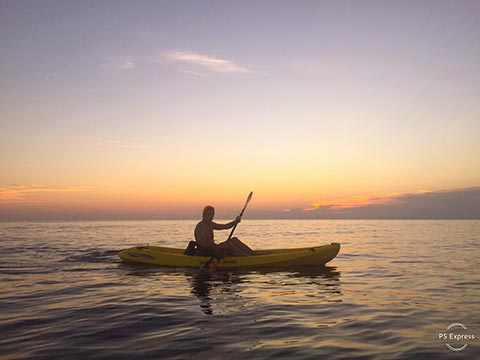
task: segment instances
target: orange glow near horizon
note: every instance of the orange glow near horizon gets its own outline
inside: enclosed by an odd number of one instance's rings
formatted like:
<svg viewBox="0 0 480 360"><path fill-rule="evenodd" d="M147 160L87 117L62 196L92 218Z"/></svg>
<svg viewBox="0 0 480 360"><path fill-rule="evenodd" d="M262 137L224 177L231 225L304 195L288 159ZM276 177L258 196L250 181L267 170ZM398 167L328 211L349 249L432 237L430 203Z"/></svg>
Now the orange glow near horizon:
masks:
<svg viewBox="0 0 480 360"><path fill-rule="evenodd" d="M173 191L162 193L161 189L153 191L147 188L129 188L130 192L122 191L121 187L104 189L73 186L69 187L49 187L36 184L29 185L14 185L0 188L0 220L27 219L199 219L204 205L211 205L216 208L218 220L230 218L243 207L248 192L233 191L222 193L195 193L195 190L181 191L180 187ZM313 202L303 200L300 196L296 199L293 193L286 196L280 194L275 197L271 192L268 196L259 191L254 191L253 201L249 205L246 217L259 218L293 218L305 216L310 218L348 215L348 209L359 209L365 215L375 205L392 205L397 208L405 205L409 199L430 199L434 196L450 195L456 193L460 196L467 196L465 191L480 191L478 187L460 189L406 192L375 193L371 195L364 195L347 197L325 196L325 200ZM421 195L425 193L432 194L425 197Z"/></svg>
<svg viewBox="0 0 480 360"><path fill-rule="evenodd" d="M327 201L317 202L313 204L313 209L324 206L329 206L333 210L340 210L349 208L362 207L368 205L373 205L388 204L393 202L397 196L401 195L401 193L385 193L381 194L377 194L368 196L360 196L348 198L327 200ZM420 191L415 193L421 193Z"/></svg>
<svg viewBox="0 0 480 360"><path fill-rule="evenodd" d="M130 188L129 191L124 191L120 188L98 189L83 187L50 188L46 186L35 184L28 185L16 185L0 188L0 205L7 206L30 206L42 207L48 210L60 209L86 211L93 209L115 213L132 211L137 212L154 212L164 208L178 215L184 212L189 214L199 212L207 204L213 205L221 212L237 210L242 204L246 193L238 191L226 193L206 191L202 193L188 192L178 189L164 193L159 189L139 188ZM248 206L252 209L260 209L281 212L289 212L293 208L299 208L306 212L313 211L320 207L329 207L333 210L339 210L375 204L387 204L393 202L402 193L386 193L340 198L333 197L329 199L312 203L308 206L302 206L306 201L299 198L295 199L295 194L272 196L267 197L261 193L254 192L254 201ZM419 194L427 191L422 190L415 193Z"/></svg>

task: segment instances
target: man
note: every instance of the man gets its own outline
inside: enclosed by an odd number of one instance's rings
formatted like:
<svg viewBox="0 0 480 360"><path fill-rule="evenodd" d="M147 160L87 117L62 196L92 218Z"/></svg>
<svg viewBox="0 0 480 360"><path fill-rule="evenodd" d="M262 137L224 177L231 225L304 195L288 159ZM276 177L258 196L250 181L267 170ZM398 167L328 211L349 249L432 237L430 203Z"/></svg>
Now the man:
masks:
<svg viewBox="0 0 480 360"><path fill-rule="evenodd" d="M256 254L252 249L235 237L232 238L219 244L215 244L214 239L214 234L213 230L220 230L229 229L233 227L241 221L241 217L239 216L232 222L225 224L218 224L213 221L215 211L212 206L206 206L203 211L202 220L195 227L194 235L198 246L197 255L204 256L211 256L214 254L219 257L230 256L252 256Z"/></svg>

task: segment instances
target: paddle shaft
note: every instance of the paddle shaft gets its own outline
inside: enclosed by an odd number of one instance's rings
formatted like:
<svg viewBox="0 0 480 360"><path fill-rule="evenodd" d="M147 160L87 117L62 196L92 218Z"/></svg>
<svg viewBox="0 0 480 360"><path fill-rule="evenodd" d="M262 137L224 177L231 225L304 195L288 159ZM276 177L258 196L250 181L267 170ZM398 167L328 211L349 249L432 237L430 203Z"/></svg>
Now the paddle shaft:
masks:
<svg viewBox="0 0 480 360"><path fill-rule="evenodd" d="M227 240L228 242L232 237L234 232L238 224L238 222L237 222L232 229L229 236ZM245 210L247 206L249 201L247 201L239 216L240 216L240 218L242 217Z"/></svg>

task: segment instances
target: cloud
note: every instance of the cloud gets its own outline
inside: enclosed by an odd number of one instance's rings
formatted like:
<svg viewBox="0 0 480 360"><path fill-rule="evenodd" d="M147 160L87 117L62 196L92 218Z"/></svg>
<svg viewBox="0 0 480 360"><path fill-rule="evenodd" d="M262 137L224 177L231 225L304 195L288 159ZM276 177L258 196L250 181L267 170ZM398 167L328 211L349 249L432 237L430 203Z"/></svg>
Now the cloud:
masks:
<svg viewBox="0 0 480 360"><path fill-rule="evenodd" d="M280 212L282 218L320 218L359 219L480 219L480 187L472 187L474 188L455 189L435 191L421 191L417 193L413 193L378 195L367 197L362 197L336 201L331 201L315 203L313 207L302 209L291 209L287 212Z"/></svg>
<svg viewBox="0 0 480 360"><path fill-rule="evenodd" d="M168 51L165 56L166 60L172 62L177 62L192 65L197 67L202 68L211 72L222 73L250 73L250 70L237 64L232 61L213 57L211 57L194 52L190 51Z"/></svg>
<svg viewBox="0 0 480 360"><path fill-rule="evenodd" d="M36 202L28 198L29 195L37 193L73 193L78 192L87 191L87 188L83 187L48 187L43 185L33 184L24 184L20 185L9 185L11 186L0 187L0 203L13 203Z"/></svg>
<svg viewBox="0 0 480 360"><path fill-rule="evenodd" d="M200 77L209 77L209 75L208 74L195 71L191 70L180 70L180 72L189 74L194 75Z"/></svg>
<svg viewBox="0 0 480 360"><path fill-rule="evenodd" d="M407 193L387 194L325 201L316 203L302 208L285 209L280 211L262 210L250 210L248 216L252 218L273 219L480 219L480 187L473 187L469 188L432 191L421 191L414 193Z"/></svg>
<svg viewBox="0 0 480 360"><path fill-rule="evenodd" d="M243 73L243 74L252 72L245 67L241 66L230 60L213 57L190 51L180 51L172 50L165 53L154 56L118 56L110 57L103 65L104 70L111 71L128 71L143 65L150 63L160 64L173 63L178 63L189 67L178 70L181 72L201 77L209 77L209 73Z"/></svg>

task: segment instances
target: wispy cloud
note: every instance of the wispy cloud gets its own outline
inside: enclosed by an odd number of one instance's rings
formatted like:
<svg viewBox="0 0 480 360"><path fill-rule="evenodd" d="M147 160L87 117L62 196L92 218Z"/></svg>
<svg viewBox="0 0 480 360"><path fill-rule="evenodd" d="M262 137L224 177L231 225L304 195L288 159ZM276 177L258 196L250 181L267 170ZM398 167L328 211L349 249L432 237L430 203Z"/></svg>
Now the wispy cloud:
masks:
<svg viewBox="0 0 480 360"><path fill-rule="evenodd" d="M200 77L209 77L209 75L208 74L195 71L191 70L180 70L180 72L193 75Z"/></svg>
<svg viewBox="0 0 480 360"><path fill-rule="evenodd" d="M12 203L31 202L35 202L28 198L29 195L39 193L73 193L86 191L89 190L85 187L50 187L42 185L34 184L21 184L17 185L11 185L3 187L0 187L0 203Z"/></svg>
<svg viewBox="0 0 480 360"><path fill-rule="evenodd" d="M183 51L171 50L152 56L124 56L112 57L103 64L103 68L108 71L128 71L149 63L161 64L172 63L181 64L183 68L178 71L200 77L208 77L213 73L237 73L242 74L251 73L251 70L230 60L209 56L191 51Z"/></svg>
<svg viewBox="0 0 480 360"><path fill-rule="evenodd" d="M201 54L191 51L170 51L165 54L166 60L172 62L177 62L192 65L201 68L205 69L211 72L224 73L248 73L252 72L248 69L239 65L232 61L224 59L209 56Z"/></svg>

